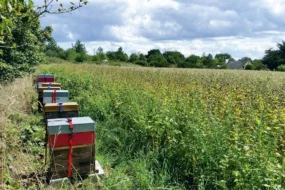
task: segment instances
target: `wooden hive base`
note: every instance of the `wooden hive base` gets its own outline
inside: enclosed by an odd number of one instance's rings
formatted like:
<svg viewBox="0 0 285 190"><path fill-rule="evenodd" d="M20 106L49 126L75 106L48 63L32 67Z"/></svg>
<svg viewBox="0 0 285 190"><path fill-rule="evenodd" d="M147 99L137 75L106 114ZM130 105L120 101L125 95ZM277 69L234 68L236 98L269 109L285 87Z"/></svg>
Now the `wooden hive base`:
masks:
<svg viewBox="0 0 285 190"><path fill-rule="evenodd" d="M87 176L90 174L95 172L95 147L92 143L92 145L87 145L75 146L73 147L72 160L72 175L75 176ZM68 156L69 148L67 147L62 147L58 148L50 149L50 153L51 157L49 171L49 178L51 179L55 179L67 177L68 167Z"/></svg>
<svg viewBox="0 0 285 190"><path fill-rule="evenodd" d="M94 164L95 166L95 172L93 173L91 173L87 176L86 177L94 179L94 183L96 183L100 177L104 177L104 173L105 175L103 168L100 163L99 163L97 159ZM69 180L70 179L66 177L60 178L53 178L51 177L55 177L53 176L50 177L52 178L48 178L48 184L52 186ZM80 178L83 179L85 178Z"/></svg>
<svg viewBox="0 0 285 190"><path fill-rule="evenodd" d="M78 111L69 111L67 112L45 112L45 116L46 120L49 119L64 118L78 117L79 116Z"/></svg>

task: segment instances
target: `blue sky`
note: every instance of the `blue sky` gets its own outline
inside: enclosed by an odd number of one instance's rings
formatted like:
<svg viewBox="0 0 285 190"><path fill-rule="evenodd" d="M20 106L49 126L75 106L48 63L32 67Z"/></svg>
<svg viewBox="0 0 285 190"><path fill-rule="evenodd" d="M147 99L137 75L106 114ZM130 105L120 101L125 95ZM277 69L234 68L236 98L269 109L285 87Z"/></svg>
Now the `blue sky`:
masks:
<svg viewBox="0 0 285 190"><path fill-rule="evenodd" d="M49 25L53 27L54 31L53 35L60 46L64 48L69 48L78 39L84 42L90 55L99 47L103 47L104 51L116 50L121 46L127 54L140 52L145 53L151 49L159 49L163 52L169 50L177 50L188 56L192 54L201 55L204 53L210 53L214 55L217 53L229 53L236 59L247 56L253 58L262 58L266 49L275 48L277 43L285 39L285 0L197 0L89 0L89 4L81 9L68 14L54 15L45 15L41 19L42 28ZM69 5L70 1L62 0L63 5ZM36 4L42 5L43 0L36 0ZM56 7L56 3L52 6Z"/></svg>

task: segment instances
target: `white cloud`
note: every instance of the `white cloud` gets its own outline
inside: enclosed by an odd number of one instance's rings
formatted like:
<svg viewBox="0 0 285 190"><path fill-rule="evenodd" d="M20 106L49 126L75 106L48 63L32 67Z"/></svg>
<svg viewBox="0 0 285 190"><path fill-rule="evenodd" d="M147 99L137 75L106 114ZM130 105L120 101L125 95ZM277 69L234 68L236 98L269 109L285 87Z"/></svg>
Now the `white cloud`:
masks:
<svg viewBox="0 0 285 190"><path fill-rule="evenodd" d="M221 52L226 52L231 54L236 58L247 56L254 58L261 58L264 54L265 50L275 46L285 38L285 20L283 19L285 15L285 0L238 0L162 0L89 0L89 4L81 9L70 14L60 15L49 15L41 19L43 26L51 24L54 29L54 35L59 44L67 48L71 46L72 41L79 39L85 42L89 53L92 53L94 48L101 46L106 50L117 50L121 45L127 53L140 52L146 53L151 49L158 48L162 50L177 50L186 55L194 54L201 55L203 52L215 54ZM66 0L62 0L66 5L70 2ZM36 0L37 3L42 1Z"/></svg>

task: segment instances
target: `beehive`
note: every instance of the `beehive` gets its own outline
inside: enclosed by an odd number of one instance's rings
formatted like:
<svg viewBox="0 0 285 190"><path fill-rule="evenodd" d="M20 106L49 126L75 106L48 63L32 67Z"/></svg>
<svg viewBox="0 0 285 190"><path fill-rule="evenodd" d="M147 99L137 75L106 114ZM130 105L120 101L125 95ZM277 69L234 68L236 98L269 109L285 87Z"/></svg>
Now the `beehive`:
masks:
<svg viewBox="0 0 285 190"><path fill-rule="evenodd" d="M70 177L70 174L86 175L93 172L95 167L95 150L94 146L95 140L95 122L89 117L76 117L68 119L66 118L49 119L47 120L48 146L50 150L51 161L49 170L51 174L57 177ZM68 164L70 163L72 167Z"/></svg>
<svg viewBox="0 0 285 190"><path fill-rule="evenodd" d="M39 74L37 77L37 87L42 87L42 84L45 83L54 83L55 81L55 76L52 74Z"/></svg>
<svg viewBox="0 0 285 190"><path fill-rule="evenodd" d="M53 82L55 83L42 83L42 87L60 87L61 89L61 83L57 83Z"/></svg>
<svg viewBox="0 0 285 190"><path fill-rule="evenodd" d="M69 101L69 94L68 90L44 90L43 93L43 102L44 104L51 103L64 103Z"/></svg>
<svg viewBox="0 0 285 190"><path fill-rule="evenodd" d="M40 111L42 106L44 106L43 99L43 91L46 90L60 90L60 87L40 87L37 89L38 93L38 110Z"/></svg>
<svg viewBox="0 0 285 190"><path fill-rule="evenodd" d="M45 104L44 108L45 116L46 119L63 118L78 117L78 107L79 107L77 103L75 102L69 102L65 103L49 103Z"/></svg>

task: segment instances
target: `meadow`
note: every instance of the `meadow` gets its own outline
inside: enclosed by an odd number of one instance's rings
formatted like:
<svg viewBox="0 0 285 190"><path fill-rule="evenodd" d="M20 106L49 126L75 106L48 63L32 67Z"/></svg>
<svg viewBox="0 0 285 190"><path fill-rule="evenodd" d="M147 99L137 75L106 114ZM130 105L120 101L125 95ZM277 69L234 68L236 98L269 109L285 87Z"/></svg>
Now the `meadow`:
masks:
<svg viewBox="0 0 285 190"><path fill-rule="evenodd" d="M38 73L55 73L57 82L62 82L63 89L69 89L71 101L76 101L80 106L80 116L91 116L96 122L96 157L103 166L106 174L96 185L88 180L83 182L83 189L95 189L98 185L105 189L258 189L284 189L285 182L285 74L280 72L189 69L163 69L136 67L120 67L85 64L52 64L48 65L39 65ZM44 137L43 128L36 123L40 116L32 112L28 106L32 100L32 88L25 79L20 85L18 105L26 95L24 107L16 107L12 110L8 102L0 104L7 115L1 118L9 118L5 126L14 126L15 130L10 127L2 127L2 135L8 138L10 143L0 142L6 146L6 159L1 160L12 164L15 171L24 170L16 165L25 165L25 171L33 172L39 177L44 170L42 157L44 149L40 144ZM23 179L9 168L5 168L2 179L7 184L14 187L20 187L23 183ZM34 182L24 183L28 188L47 188L37 176ZM76 185L64 184L58 189L76 189ZM8 97L16 90L12 88L4 95ZM20 155L26 159L19 158L16 154ZM28 90L23 95L24 88ZM12 143L16 137L17 143ZM22 113L25 109L29 110Z"/></svg>
<svg viewBox="0 0 285 190"><path fill-rule="evenodd" d="M90 116L97 121L97 152L98 158L103 164L107 173L102 183L108 188L126 189L171 188L216 189L280 189L285 187L285 159L284 155L285 143L285 77L284 73L262 71L258 72L249 71L164 69L102 66L90 65L64 64L60 65L40 65L40 73L55 73L57 82L62 83L64 89L69 89L72 100L78 102L80 106L80 114Z"/></svg>

